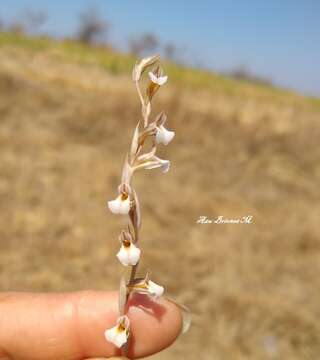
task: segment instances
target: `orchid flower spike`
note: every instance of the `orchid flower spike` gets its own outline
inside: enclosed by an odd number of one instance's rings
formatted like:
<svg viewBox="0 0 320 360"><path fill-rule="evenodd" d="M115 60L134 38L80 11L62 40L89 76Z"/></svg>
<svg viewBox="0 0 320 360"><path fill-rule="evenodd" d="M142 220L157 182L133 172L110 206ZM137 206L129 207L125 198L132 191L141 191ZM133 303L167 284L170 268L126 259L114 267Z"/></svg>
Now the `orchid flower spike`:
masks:
<svg viewBox="0 0 320 360"><path fill-rule="evenodd" d="M156 84L160 86L164 85L167 82L168 76L158 76L153 73L154 72L149 72L149 76L151 81Z"/></svg>
<svg viewBox="0 0 320 360"><path fill-rule="evenodd" d="M148 273L144 279L138 279L134 284L130 285L129 286L132 291L135 291L139 293L146 294L150 295L155 298L158 298L162 296L164 292L164 287L161 286L155 283L149 279Z"/></svg>
<svg viewBox="0 0 320 360"><path fill-rule="evenodd" d="M159 143L164 143L162 144L166 145L170 142L171 142L175 135L175 132L167 130L163 125L160 125L160 126L156 128L156 141L159 145Z"/></svg>
<svg viewBox="0 0 320 360"><path fill-rule="evenodd" d="M130 321L128 317L126 316L120 316L117 321L117 325L105 331L105 337L107 341L112 343L119 348L121 348L127 341L129 337L130 329Z"/></svg>
<svg viewBox="0 0 320 360"><path fill-rule="evenodd" d="M134 266L138 263L140 259L140 255L141 251L131 240L127 238L123 238L121 242L122 242L121 248L117 254L117 257L121 264L125 266Z"/></svg>
<svg viewBox="0 0 320 360"><path fill-rule="evenodd" d="M111 212L115 214L121 214L125 215L129 213L130 209L130 198L128 194L124 192L122 192L115 200L109 201L108 202L108 206Z"/></svg>

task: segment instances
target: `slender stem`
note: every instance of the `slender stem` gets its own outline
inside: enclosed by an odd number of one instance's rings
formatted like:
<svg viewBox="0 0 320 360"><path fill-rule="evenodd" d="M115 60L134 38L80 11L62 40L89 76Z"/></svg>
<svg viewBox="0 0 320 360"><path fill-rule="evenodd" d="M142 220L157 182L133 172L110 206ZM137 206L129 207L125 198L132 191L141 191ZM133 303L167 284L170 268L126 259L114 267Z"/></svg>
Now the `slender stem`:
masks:
<svg viewBox="0 0 320 360"><path fill-rule="evenodd" d="M131 285L135 279L136 273L138 268L139 262L135 265L131 266L130 276L129 279L129 283L127 284ZM137 225L135 224L133 224L134 229L135 243L137 243L139 239L139 229ZM127 295L127 302L130 295L130 289ZM136 211L136 209L133 210Z"/></svg>
<svg viewBox="0 0 320 360"><path fill-rule="evenodd" d="M135 279L135 277L138 267L139 263L137 263L137 264L131 267L131 272L129 281L129 285L131 285Z"/></svg>
<svg viewBox="0 0 320 360"><path fill-rule="evenodd" d="M129 285L133 283L135 279L136 273L138 268L139 262L135 265L131 266L129 281ZM134 231L134 242L137 243L139 239L139 226L134 220L130 222L132 226ZM128 301L131 291L129 290L126 297L126 305ZM134 214L136 217L137 209L135 205L134 204L133 209L133 211L136 213ZM141 147L142 149L142 145L143 145L142 143ZM135 196L137 196L136 194Z"/></svg>

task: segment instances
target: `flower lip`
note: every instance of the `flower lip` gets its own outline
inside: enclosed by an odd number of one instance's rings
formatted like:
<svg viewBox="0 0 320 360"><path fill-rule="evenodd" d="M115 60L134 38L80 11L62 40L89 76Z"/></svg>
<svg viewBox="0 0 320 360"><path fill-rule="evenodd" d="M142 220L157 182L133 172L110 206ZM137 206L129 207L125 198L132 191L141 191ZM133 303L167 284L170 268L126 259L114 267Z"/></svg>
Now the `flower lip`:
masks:
<svg viewBox="0 0 320 360"><path fill-rule="evenodd" d="M105 336L106 340L112 343L119 348L121 348L127 341L129 337L130 331L130 321L128 317L124 315L118 318L117 323L115 326L105 331Z"/></svg>
<svg viewBox="0 0 320 360"><path fill-rule="evenodd" d="M115 214L120 214L125 215L129 213L130 209L130 198L128 194L123 192L114 200L108 201L108 206L111 212Z"/></svg>
<svg viewBox="0 0 320 360"><path fill-rule="evenodd" d="M170 167L170 161L168 160L163 160L162 165L163 173L167 173L169 171Z"/></svg>
<svg viewBox="0 0 320 360"><path fill-rule="evenodd" d="M156 128L156 142L158 143L162 143L165 145L166 145L170 142L171 142L175 135L175 132L167 130L163 125L160 125L160 126Z"/></svg>
<svg viewBox="0 0 320 360"><path fill-rule="evenodd" d="M149 291L151 295L155 296L157 298L162 296L164 292L164 288L161 286L157 284L150 280L148 280L148 291Z"/></svg>
<svg viewBox="0 0 320 360"><path fill-rule="evenodd" d="M138 263L140 259L141 251L136 245L129 240L128 239L124 239L123 241L122 239L122 244L120 249L118 253L117 252L117 257L121 264L125 266L134 266Z"/></svg>

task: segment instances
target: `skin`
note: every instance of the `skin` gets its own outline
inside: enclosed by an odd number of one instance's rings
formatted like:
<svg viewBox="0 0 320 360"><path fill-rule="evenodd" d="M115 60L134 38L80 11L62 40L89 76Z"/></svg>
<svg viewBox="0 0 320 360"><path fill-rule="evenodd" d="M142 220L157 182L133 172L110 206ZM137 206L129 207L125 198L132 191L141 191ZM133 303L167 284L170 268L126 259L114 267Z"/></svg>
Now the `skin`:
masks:
<svg viewBox="0 0 320 360"><path fill-rule="evenodd" d="M115 325L118 315L118 296L116 292L81 291L72 293L21 293L13 292L0 294L0 360L69 360L104 359L124 355L112 344L107 342L104 337L104 331ZM128 313L131 323L131 330L132 334L127 357L133 359L151 355L158 352L172 344L181 331L182 321L179 309L172 303L164 299L159 299L155 301L144 295L134 295L129 302Z"/></svg>

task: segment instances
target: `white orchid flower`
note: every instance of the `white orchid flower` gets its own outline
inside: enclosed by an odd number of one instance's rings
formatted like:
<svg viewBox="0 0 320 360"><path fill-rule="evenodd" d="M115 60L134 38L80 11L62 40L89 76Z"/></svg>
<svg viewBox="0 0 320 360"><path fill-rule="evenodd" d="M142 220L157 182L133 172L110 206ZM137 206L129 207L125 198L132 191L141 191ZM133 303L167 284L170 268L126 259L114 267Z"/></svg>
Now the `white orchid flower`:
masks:
<svg viewBox="0 0 320 360"><path fill-rule="evenodd" d="M148 282L148 291L150 294L151 295L157 298L162 296L164 292L164 287L161 286L155 283L150 280Z"/></svg>
<svg viewBox="0 0 320 360"><path fill-rule="evenodd" d="M151 81L156 84L160 86L164 85L167 82L168 76L158 76L153 73L154 72L149 72L149 76Z"/></svg>
<svg viewBox="0 0 320 360"><path fill-rule="evenodd" d="M160 125L160 126L156 128L156 141L159 145L159 143L164 143L162 144L166 145L170 142L171 142L175 135L175 133L176 132L167 130L163 125Z"/></svg>
<svg viewBox="0 0 320 360"><path fill-rule="evenodd" d="M119 348L121 348L127 341L129 337L130 325L130 321L128 317L126 316L120 316L117 321L117 325L105 331L105 336L106 340L112 343Z"/></svg>
<svg viewBox="0 0 320 360"><path fill-rule="evenodd" d="M165 173L169 171L170 165L170 161L168 160L161 159L155 156L153 156L152 160L149 162L147 162L142 166L146 169L152 169L161 167L163 172Z"/></svg>
<svg viewBox="0 0 320 360"><path fill-rule="evenodd" d="M134 284L129 286L133 292L134 291L144 294L148 294L155 298L158 298L162 296L164 292L164 287L161 286L157 284L150 280L149 279L149 275L147 274L145 278L139 280L135 283Z"/></svg>
<svg viewBox="0 0 320 360"><path fill-rule="evenodd" d="M158 158L157 158L161 165L162 170L165 174L166 173L168 172L170 168L170 164L171 164L169 160L165 160Z"/></svg>
<svg viewBox="0 0 320 360"><path fill-rule="evenodd" d="M109 201L108 202L108 206L111 212L115 214L122 214L124 215L129 213L130 209L130 199L129 195L125 193L121 193L115 200Z"/></svg>
<svg viewBox="0 0 320 360"><path fill-rule="evenodd" d="M141 169L145 169L149 170L157 168L162 168L162 171L165 173L169 171L171 162L168 160L161 159L156 156L152 156L147 160L145 161L140 164L135 166L133 169L135 171Z"/></svg>
<svg viewBox="0 0 320 360"><path fill-rule="evenodd" d="M117 255L118 260L123 264L121 265L127 266L131 265L132 266L136 265L139 261L140 260L140 256L141 250L137 247L129 240L126 239L122 241L122 244L120 249Z"/></svg>

